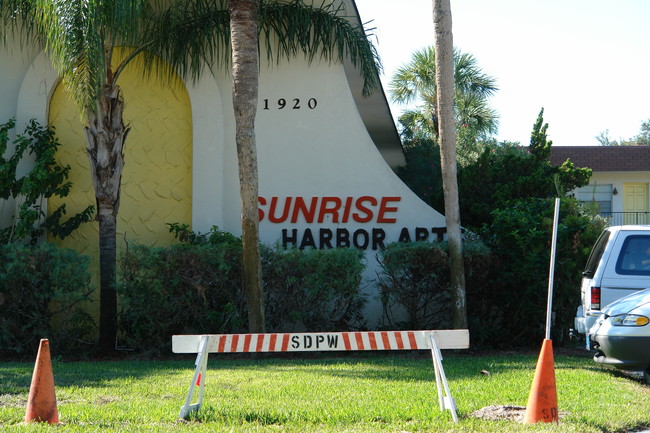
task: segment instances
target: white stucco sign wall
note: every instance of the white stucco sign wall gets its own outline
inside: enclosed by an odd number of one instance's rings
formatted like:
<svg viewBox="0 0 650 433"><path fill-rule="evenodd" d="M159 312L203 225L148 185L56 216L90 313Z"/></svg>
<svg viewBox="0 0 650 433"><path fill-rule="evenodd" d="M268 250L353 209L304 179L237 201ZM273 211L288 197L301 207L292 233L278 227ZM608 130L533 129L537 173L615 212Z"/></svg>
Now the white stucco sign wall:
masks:
<svg viewBox="0 0 650 433"><path fill-rule="evenodd" d="M286 246L323 248L352 246L367 250L376 250L391 242L420 239L433 239L444 227L444 218L421 201L399 180L372 142L353 99L343 68L339 65L308 65L300 60L267 71L261 75L260 105L256 123L259 163L260 189L260 226L263 239L268 242L279 241Z"/></svg>
<svg viewBox="0 0 650 433"><path fill-rule="evenodd" d="M391 242L441 239L445 230L444 217L424 203L401 182L387 162L393 165L402 159L399 144L384 95L380 93L369 99L360 98L360 82L356 71L340 64L320 63L298 58L291 61L268 65L265 59L261 60L259 99L256 126L260 192L259 206L261 238L263 242L301 248L357 247L365 251L367 260L366 283L376 278L376 252ZM192 114L192 229L206 233L213 225L238 235L241 231L239 192L230 75L215 68L216 74L205 73L199 81L186 83ZM6 119L17 116L20 128L30 117L46 122L49 99L57 80L46 56L22 53L18 43L0 48L0 69L2 75L0 111Z"/></svg>

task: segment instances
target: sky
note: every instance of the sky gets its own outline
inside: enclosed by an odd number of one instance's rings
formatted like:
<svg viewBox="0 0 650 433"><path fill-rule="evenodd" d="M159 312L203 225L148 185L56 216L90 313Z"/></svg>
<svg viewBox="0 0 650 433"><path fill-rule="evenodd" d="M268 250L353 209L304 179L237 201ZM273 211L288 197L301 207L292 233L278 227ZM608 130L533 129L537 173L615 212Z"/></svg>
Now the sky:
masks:
<svg viewBox="0 0 650 433"><path fill-rule="evenodd" d="M529 143L531 131L540 109L544 107L544 119L549 125L547 133L554 145L599 145L595 137L608 130L610 138L626 140L638 134L642 123L650 118L650 0L451 0L454 46L475 56L479 67L496 79L499 89L490 100L490 106L500 114L498 140L519 141L523 146ZM361 20L374 28L375 41L385 70L381 82L390 101L389 82L396 70L410 61L413 52L434 43L432 0L356 0ZM392 114L397 118L404 107L390 103Z"/></svg>

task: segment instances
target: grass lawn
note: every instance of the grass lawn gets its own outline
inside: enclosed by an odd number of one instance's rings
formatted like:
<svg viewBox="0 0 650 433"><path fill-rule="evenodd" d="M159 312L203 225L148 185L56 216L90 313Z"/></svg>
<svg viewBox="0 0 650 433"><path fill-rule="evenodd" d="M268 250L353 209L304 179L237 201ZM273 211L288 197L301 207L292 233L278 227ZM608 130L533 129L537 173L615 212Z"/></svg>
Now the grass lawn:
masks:
<svg viewBox="0 0 650 433"><path fill-rule="evenodd" d="M174 361L53 362L60 425L22 424L34 363L0 363L0 432L354 432L581 432L622 432L650 426L650 388L639 381L597 365L589 357L555 355L558 402L561 415L559 424L524 425L511 420L485 420L472 415L474 411L490 405L526 405L538 355L468 356L444 352L443 363L460 419L458 424L453 423L450 412L439 410L432 360L421 354L371 355L352 357L301 359L209 357L204 407L192 421L177 421L178 412L185 399L194 368L194 358L181 355Z"/></svg>

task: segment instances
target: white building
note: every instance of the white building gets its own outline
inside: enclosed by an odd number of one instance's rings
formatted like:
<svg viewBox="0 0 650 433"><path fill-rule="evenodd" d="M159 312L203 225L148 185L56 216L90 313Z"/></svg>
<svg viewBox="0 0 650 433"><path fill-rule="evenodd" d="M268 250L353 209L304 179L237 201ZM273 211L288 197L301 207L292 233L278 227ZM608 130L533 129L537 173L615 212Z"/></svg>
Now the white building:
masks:
<svg viewBox="0 0 650 433"><path fill-rule="evenodd" d="M361 81L356 70L347 65L312 62L302 58L270 64L262 57L256 135L259 165L261 239L267 243L280 242L289 246L324 248L349 245L367 251L367 279L375 279L376 251L387 243L404 240L441 238L445 225L444 217L424 203L392 171L403 162L400 141L382 90L367 99L361 96ZM194 231L207 232L213 225L237 235L241 234L239 194L230 75L215 66L215 75L206 74L199 80L172 87L166 82L142 78L136 70L126 70L120 81L126 104L125 117L132 129L125 146L125 163L118 231L120 241L163 244L173 241L164 223L188 223ZM94 202L80 116L59 85L57 74L43 53L12 41L0 49L0 123L15 116L20 131L30 118L54 125L62 145L60 161L71 166L74 189L65 201L71 214ZM75 235L59 243L97 258L97 228L95 223L85 225ZM347 14L358 23L358 13L352 0L347 0ZM15 204L5 203L3 221L10 217Z"/></svg>
<svg viewBox="0 0 650 433"><path fill-rule="evenodd" d="M550 160L553 165L560 165L569 158L576 166L591 168L593 172L589 185L572 191L577 199L586 202L593 202L598 208L598 212L609 220L611 225L632 224L650 224L650 218L650 146L562 146L552 147Z"/></svg>

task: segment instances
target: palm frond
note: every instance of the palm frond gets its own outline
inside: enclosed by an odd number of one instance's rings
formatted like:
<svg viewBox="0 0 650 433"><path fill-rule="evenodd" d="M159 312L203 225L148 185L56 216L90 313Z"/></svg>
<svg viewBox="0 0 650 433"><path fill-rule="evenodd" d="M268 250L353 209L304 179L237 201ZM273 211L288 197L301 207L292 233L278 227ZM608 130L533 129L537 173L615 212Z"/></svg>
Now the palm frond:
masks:
<svg viewBox="0 0 650 433"><path fill-rule="evenodd" d="M71 2L63 0L48 1L44 0L36 0L31 2L34 6L33 15L38 34L42 39L45 50L77 105L82 111L93 110L93 101L102 80L102 72L105 68L104 63L104 48L97 29L92 26L98 21L92 2Z"/></svg>
<svg viewBox="0 0 650 433"><path fill-rule="evenodd" d="M259 21L260 42L270 62L293 58L302 53L311 62L317 59L340 62L347 58L358 68L364 80L364 94L368 95L379 87L379 73L381 68L377 51L362 28L354 25L345 17L343 7L326 4L316 7L307 5L301 0L284 2L260 0ZM197 78L205 65L212 65L214 61L219 66L230 65L230 37L229 18L226 0L181 0L168 10L163 12L147 30L147 40L151 41L148 50L166 60L183 76Z"/></svg>
<svg viewBox="0 0 650 433"><path fill-rule="evenodd" d="M146 42L146 60L148 64L162 58L184 77L190 77L196 81L205 67L214 65L221 66L226 66L230 64L230 40L229 17L226 0L181 0L176 2L169 8L164 10L148 23L143 34L143 38Z"/></svg>
<svg viewBox="0 0 650 433"><path fill-rule="evenodd" d="M106 39L121 45L126 45L138 40L141 34L144 18L152 15L152 6L150 2L146 0L90 0L90 3L96 3L96 17L101 20L96 27L101 27L105 34Z"/></svg>
<svg viewBox="0 0 650 433"><path fill-rule="evenodd" d="M19 29L27 38L39 41L56 69L77 106L84 113L94 112L96 100L103 86L111 80L110 62L113 49L118 45L124 46L136 43L140 39L142 17L151 10L148 0L89 0L81 1L59 0L0 0L0 11L3 29Z"/></svg>
<svg viewBox="0 0 650 433"><path fill-rule="evenodd" d="M401 134L409 140L428 138L436 138L438 133L434 129L431 113L427 111L426 107L417 107L419 108L404 111L399 118L399 121L401 125Z"/></svg>
<svg viewBox="0 0 650 433"><path fill-rule="evenodd" d="M206 66L224 66L230 63L230 33L227 0L176 0L172 4L143 0L0 0L1 37L9 31L19 31L42 44L78 107L84 113L94 112L96 99L105 85L114 84L125 64L142 52L145 59L145 70L173 75L173 69L185 77L197 79ZM340 62L347 58L358 68L364 80L363 92L366 96L379 87L380 62L377 52L363 28L352 23L344 14L342 7L330 3L315 7L307 5L301 0L283 2L260 0L259 29L266 53L270 60L288 59L302 53L311 62L317 59ZM113 52L119 47L129 47L130 53L114 71L111 67ZM161 59L171 64L172 68L159 68Z"/></svg>
<svg viewBox="0 0 650 433"><path fill-rule="evenodd" d="M499 124L498 118L498 114L495 109L490 108L486 100L479 95L470 93L464 94L457 94L455 98L455 108L457 124L461 124L471 125L478 133L486 135L497 133Z"/></svg>
<svg viewBox="0 0 650 433"><path fill-rule="evenodd" d="M397 103L410 103L419 98L428 103L435 104L436 98L435 55L435 48L432 46L413 52L412 60L407 64L399 68L393 76L390 83L390 91L392 100Z"/></svg>
<svg viewBox="0 0 650 433"><path fill-rule="evenodd" d="M419 98L427 104L436 104L437 87L435 73L435 49L433 45L414 52L411 61L397 70L390 83L390 91L392 100L397 103L410 103ZM484 73L478 66L474 56L454 49L454 80L457 94L474 93L486 99L498 90L495 79Z"/></svg>
<svg viewBox="0 0 650 433"><path fill-rule="evenodd" d="M7 44L9 35L19 42L21 48L27 45L36 44L40 43L33 17L34 7L30 1L26 0L0 0L0 40L3 44Z"/></svg>
<svg viewBox="0 0 650 433"><path fill-rule="evenodd" d="M363 94L367 96L379 87L379 76L381 65L377 51L370 39L372 34L367 35L363 28L355 25L344 15L343 5L336 6L332 3L324 3L317 7L307 5L301 0L293 0L287 3L282 2L262 0L260 4L260 33L267 44L266 52L269 59L288 59L302 53L311 62L317 58L323 60L341 62L347 58L358 69L364 81Z"/></svg>
<svg viewBox="0 0 650 433"><path fill-rule="evenodd" d="M455 67L454 76L457 90L467 93L475 93L485 98L494 94L498 89L495 79L486 74L478 67L476 59L473 55L466 53L462 53L455 48L454 53Z"/></svg>

